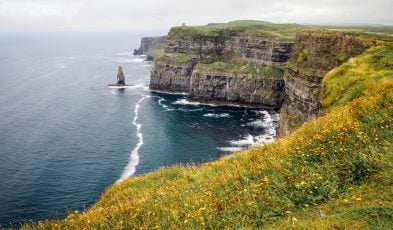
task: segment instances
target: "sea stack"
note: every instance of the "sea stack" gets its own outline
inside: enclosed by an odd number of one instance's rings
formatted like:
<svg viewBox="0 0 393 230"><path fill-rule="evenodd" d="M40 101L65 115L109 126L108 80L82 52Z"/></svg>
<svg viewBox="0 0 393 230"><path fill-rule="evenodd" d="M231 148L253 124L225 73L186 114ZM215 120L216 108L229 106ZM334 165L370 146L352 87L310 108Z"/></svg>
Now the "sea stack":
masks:
<svg viewBox="0 0 393 230"><path fill-rule="evenodd" d="M125 76L121 65L120 67L119 65L117 75L117 82L113 84L108 84L108 88L123 89L128 88L126 87L131 86L125 83Z"/></svg>
<svg viewBox="0 0 393 230"><path fill-rule="evenodd" d="M125 77L123 71L122 66L120 66L118 67L117 80L117 85L119 86L123 86L127 85L125 83Z"/></svg>

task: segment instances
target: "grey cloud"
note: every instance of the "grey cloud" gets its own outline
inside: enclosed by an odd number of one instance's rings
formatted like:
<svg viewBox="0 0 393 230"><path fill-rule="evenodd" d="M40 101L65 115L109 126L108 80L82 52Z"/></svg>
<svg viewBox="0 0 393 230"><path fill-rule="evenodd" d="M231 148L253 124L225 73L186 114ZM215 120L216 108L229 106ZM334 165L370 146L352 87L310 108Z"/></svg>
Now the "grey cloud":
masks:
<svg viewBox="0 0 393 230"><path fill-rule="evenodd" d="M313 24L378 24L393 25L393 0L318 0L300 0L296 1L288 0L275 1L259 0L200 0L196 1L174 0L110 0L0 0L0 29L14 28L25 29L103 29L154 30L166 28L186 22L188 24L205 24L209 22L224 22L239 19L251 19L266 20L274 22L287 22Z"/></svg>

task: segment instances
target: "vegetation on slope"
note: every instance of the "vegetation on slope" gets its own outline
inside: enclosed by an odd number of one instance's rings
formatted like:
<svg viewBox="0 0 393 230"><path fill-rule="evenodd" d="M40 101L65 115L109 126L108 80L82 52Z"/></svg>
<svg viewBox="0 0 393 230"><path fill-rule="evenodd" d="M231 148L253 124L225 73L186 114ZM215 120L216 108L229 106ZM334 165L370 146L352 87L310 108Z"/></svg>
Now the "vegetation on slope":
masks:
<svg viewBox="0 0 393 230"><path fill-rule="evenodd" d="M250 75L258 77L263 77L278 78L283 76L284 70L280 68L273 65L267 65L262 67L258 67L245 61L221 61L207 64L200 63L196 65L195 70L211 71L216 72L220 72L229 73L232 75Z"/></svg>
<svg viewBox="0 0 393 230"><path fill-rule="evenodd" d="M393 76L393 46L391 45L383 48L372 49L361 56L350 60L346 63L335 69L325 76L324 81L324 86L322 98L322 103L325 108L333 106L338 106L346 104L355 98L361 97L365 94L375 93L377 92L367 92L371 85L380 85L386 81L392 80Z"/></svg>
<svg viewBox="0 0 393 230"><path fill-rule="evenodd" d="M318 229L361 228L387 229L393 226L393 119L393 89L392 68L382 63L375 63L382 71L386 71L386 77L378 81L379 75L367 75L374 84L365 84L357 98L352 97L328 107L328 111L324 116L305 124L291 135L268 145L256 147L201 166L172 167L138 177L131 178L120 184L110 187L102 196L99 201L85 213L72 213L65 220L49 221L33 226L27 225L23 228L64 229L100 228L105 229L155 229L214 228L214 229L247 227L252 228L314 228ZM348 64L357 63L353 68L362 68L362 65L374 65L369 60L391 60L390 55L393 47L375 49L353 60ZM326 86L335 79L331 77L325 81ZM348 76L340 75L342 80Z"/></svg>
<svg viewBox="0 0 393 230"><path fill-rule="evenodd" d="M164 54L164 48L156 48L151 51L151 56L155 59L157 59L163 56Z"/></svg>

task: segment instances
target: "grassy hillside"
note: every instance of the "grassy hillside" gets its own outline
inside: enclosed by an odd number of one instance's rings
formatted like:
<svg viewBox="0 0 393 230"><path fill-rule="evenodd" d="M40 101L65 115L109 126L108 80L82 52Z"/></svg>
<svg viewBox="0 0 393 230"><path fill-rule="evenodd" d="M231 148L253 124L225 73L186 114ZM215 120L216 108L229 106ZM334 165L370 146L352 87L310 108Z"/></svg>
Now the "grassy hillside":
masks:
<svg viewBox="0 0 393 230"><path fill-rule="evenodd" d="M234 228L292 228L339 229L343 228L386 229L393 227L393 81L392 55L393 46L372 49L360 56L351 60L331 73L325 80L324 104L327 111L325 115L304 125L292 134L271 144L250 149L201 166L176 166L142 176L129 179L120 184L109 187L96 204L84 213L76 211L63 220L42 222L37 225L24 225L25 229L35 228L46 229L81 229L85 228L120 229L157 229L209 228L220 229L229 227ZM352 93L352 87L356 87L356 93ZM369 69L378 73L368 73Z"/></svg>

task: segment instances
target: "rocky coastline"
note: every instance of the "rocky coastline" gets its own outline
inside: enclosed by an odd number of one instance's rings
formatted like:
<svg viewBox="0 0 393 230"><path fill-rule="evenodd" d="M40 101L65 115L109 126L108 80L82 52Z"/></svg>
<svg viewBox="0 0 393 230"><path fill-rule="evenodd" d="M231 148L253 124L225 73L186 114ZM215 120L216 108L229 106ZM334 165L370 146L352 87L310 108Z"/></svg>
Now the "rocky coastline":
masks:
<svg viewBox="0 0 393 230"><path fill-rule="evenodd" d="M153 91L171 93L180 93L188 95L188 100L211 104L228 105L275 110L280 112L279 136L284 136L289 134L303 123L319 116L323 111L320 100L324 75L350 58L360 54L370 47L378 45L380 41L366 37L337 31L297 29L293 34L293 39L284 39L276 34L272 34L259 30L251 30L246 27L226 26L222 24L211 24L206 26L196 27L181 26L172 28L166 37L163 46L164 50L160 57L155 58L152 70L149 88ZM143 49L151 50L151 46Z"/></svg>

